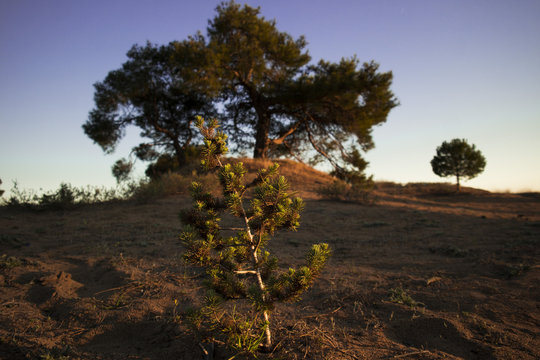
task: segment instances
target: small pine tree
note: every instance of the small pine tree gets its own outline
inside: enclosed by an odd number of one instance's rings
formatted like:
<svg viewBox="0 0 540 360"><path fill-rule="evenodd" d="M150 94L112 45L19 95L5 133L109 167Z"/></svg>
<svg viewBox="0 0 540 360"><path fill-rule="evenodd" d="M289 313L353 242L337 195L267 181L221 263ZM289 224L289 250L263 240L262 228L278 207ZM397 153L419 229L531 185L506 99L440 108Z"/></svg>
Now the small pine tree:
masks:
<svg viewBox="0 0 540 360"><path fill-rule="evenodd" d="M187 224L181 238L186 250L184 257L188 262L205 268L211 293L205 299L210 308L215 308L230 299L248 299L255 315L246 323L248 329L256 334L241 335L247 327L221 324L223 329L229 332L229 339L237 349L251 351L257 349L262 342L267 350L272 346L272 334L270 324L270 314L276 302L297 300L303 292L307 290L322 270L330 254L329 246L325 243L313 245L307 256L307 265L300 268L279 272L277 258L269 254L264 248L278 229L296 230L299 225L300 213L304 206L303 200L291 195L286 179L278 174L278 164L260 170L255 180L249 184L244 180L245 170L242 163L223 164L221 157L227 153L226 135L217 130L219 124L214 120L205 124L204 118L197 118L197 126L204 137L204 147L201 163L206 170L217 168L220 182L223 189L223 199L215 197L196 182L192 183L191 190L194 207L182 214L182 221ZM226 229L220 226L220 212L226 209L240 221L241 227ZM249 187L255 187L249 201L245 196ZM218 316L213 316L214 325L220 322ZM222 232L232 232L234 236L223 236ZM250 338L258 341L244 341ZM216 314L211 310L205 313Z"/></svg>

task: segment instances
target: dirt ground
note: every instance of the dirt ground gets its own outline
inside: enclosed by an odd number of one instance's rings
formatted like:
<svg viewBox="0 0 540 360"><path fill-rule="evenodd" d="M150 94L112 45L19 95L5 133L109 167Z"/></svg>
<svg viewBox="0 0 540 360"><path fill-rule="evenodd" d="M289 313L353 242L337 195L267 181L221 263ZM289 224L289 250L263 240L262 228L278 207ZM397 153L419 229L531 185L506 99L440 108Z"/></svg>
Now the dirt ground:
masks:
<svg viewBox="0 0 540 360"><path fill-rule="evenodd" d="M279 305L271 317L276 346L272 353L257 354L262 359L540 359L540 198L539 194L497 194L480 191L466 191L462 194L444 194L397 186L378 186L376 204L367 205L319 199L308 191L301 193L307 198L298 233L280 233L269 246L283 267L298 266L311 243L328 242L334 253L322 276L300 302ZM127 202L91 205L63 211L35 211L0 208L0 359L203 359L198 337L184 322L187 308L197 303L202 287L199 273L183 264L181 257L179 210L190 206L190 198L175 196L144 205ZM227 359L235 354L216 342L214 359Z"/></svg>

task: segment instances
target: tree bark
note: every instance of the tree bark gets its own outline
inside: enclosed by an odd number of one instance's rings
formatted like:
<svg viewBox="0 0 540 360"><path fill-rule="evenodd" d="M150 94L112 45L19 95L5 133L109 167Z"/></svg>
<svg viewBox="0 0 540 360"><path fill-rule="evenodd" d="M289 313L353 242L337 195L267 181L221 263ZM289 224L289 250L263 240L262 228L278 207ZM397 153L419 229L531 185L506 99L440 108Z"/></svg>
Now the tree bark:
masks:
<svg viewBox="0 0 540 360"><path fill-rule="evenodd" d="M262 158L264 159L268 157L269 143L270 117L264 110L259 107L256 107L258 118L256 129L255 141L255 145L253 157L256 158Z"/></svg>
<svg viewBox="0 0 540 360"><path fill-rule="evenodd" d="M460 192L460 178L459 173L457 176L456 174L457 182L456 184L457 188L457 192Z"/></svg>
<svg viewBox="0 0 540 360"><path fill-rule="evenodd" d="M175 150L175 154L178 162L178 166L181 167L186 163L186 153L184 148L180 145L178 141L173 141L173 146Z"/></svg>

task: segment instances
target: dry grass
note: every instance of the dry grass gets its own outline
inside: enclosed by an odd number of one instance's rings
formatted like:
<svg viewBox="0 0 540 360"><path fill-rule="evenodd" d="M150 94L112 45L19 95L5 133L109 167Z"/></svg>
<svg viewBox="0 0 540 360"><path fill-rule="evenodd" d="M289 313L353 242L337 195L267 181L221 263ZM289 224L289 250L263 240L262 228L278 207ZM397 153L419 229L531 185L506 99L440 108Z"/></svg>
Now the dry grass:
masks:
<svg viewBox="0 0 540 360"><path fill-rule="evenodd" d="M254 178L258 169L265 168L275 163L280 164L280 174L286 177L290 185L290 188L298 192L298 196L306 198L320 198L318 191L321 186L325 186L331 184L335 179L328 174L317 170L305 164L290 160L266 160L246 158L240 158L238 159L229 159L233 162L243 162L245 167L249 174L247 177L249 181Z"/></svg>

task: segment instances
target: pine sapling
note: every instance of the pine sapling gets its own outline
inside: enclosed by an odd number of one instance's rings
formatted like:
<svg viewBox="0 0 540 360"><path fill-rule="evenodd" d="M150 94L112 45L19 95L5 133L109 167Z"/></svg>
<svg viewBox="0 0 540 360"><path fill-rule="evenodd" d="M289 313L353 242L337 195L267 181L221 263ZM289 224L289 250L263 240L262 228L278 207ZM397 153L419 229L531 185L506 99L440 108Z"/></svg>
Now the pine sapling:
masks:
<svg viewBox="0 0 540 360"><path fill-rule="evenodd" d="M313 245L307 255L307 264L297 269L290 268L286 271L278 270L278 260L264 249L275 233L281 229L297 230L300 214L304 206L302 199L292 196L286 179L278 174L278 163L259 171L255 180L249 183L244 178L246 171L242 163L224 164L222 158L228 151L225 134L218 130L218 123L214 120L207 123L201 118L197 118L197 126L204 138L204 148L201 163L207 170L216 169L223 192L223 198L215 197L200 184L195 182L190 185L194 208L182 214L182 219L186 226L181 236L185 249L184 258L191 263L205 268L210 291L206 299L209 310L221 306L228 299L247 299L252 306L253 314L248 327L253 334L245 334L246 327L236 326L236 335L228 337L233 346L244 351L254 351L262 344L267 351L272 345L272 336L270 314L276 302L299 300L301 294L306 291L321 272L330 254L329 246L325 243ZM220 212L227 210L238 220L238 227L221 228ZM223 319L213 309L205 313L213 318L214 326ZM231 335L235 326L220 324ZM249 197L247 191L253 187Z"/></svg>

